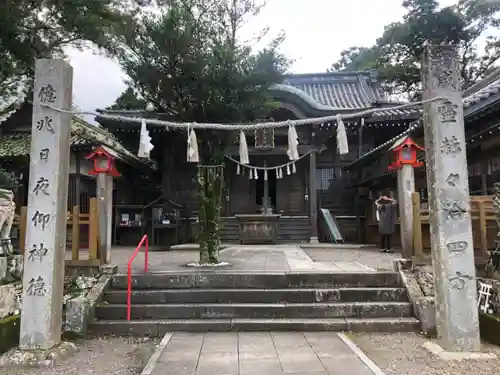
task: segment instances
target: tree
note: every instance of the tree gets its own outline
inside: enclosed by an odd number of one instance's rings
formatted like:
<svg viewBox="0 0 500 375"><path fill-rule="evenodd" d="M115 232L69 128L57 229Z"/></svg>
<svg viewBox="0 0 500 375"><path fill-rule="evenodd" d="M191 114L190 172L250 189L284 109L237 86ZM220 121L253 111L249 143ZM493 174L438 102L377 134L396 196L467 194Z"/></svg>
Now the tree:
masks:
<svg viewBox="0 0 500 375"><path fill-rule="evenodd" d="M137 97L132 87L128 87L115 101L108 109L113 110L145 110L148 103L144 100Z"/></svg>
<svg viewBox="0 0 500 375"><path fill-rule="evenodd" d="M96 46L105 50L113 50L113 36L117 34L125 18L130 18L134 16L136 9L133 2L126 9L119 0L37 0L33 1L3 0L0 4L0 55L2 59L0 66L0 104L0 111L7 109L10 101L16 100L24 93L28 92L32 84L34 69L34 60L38 58L46 58L59 57L63 55L63 48L69 45L80 47L84 46L85 42L91 42Z"/></svg>
<svg viewBox="0 0 500 375"><path fill-rule="evenodd" d="M154 105L156 111L169 115L177 121L223 123L250 121L269 114L272 104L268 91L269 86L282 81L282 75L289 65L289 61L277 51L283 37L278 37L266 48L256 53L252 52L252 46L239 41L240 30L250 17L258 14L261 5L252 0L170 0L165 3L156 14L146 13L125 27L129 32L122 36L117 57L129 78L128 84L148 102ZM199 191L200 251L201 262L218 262L221 195L223 181L221 169L216 171L201 167L198 176ZM229 132L203 131L196 130L202 163L210 165L222 165L224 157L224 149L231 139ZM183 144L185 144L185 135L181 135Z"/></svg>
<svg viewBox="0 0 500 375"><path fill-rule="evenodd" d="M490 72L500 57L500 3L494 2L471 0L460 0L456 5L440 8L437 0L407 0L402 3L407 11L402 21L389 24L380 38L370 47L352 47L342 52L339 61L332 65L332 70L376 69L388 95L404 95L411 99L419 95L420 89L420 60L424 43L428 41L433 44L450 43L458 44L460 49L461 71L463 89L469 87Z"/></svg>

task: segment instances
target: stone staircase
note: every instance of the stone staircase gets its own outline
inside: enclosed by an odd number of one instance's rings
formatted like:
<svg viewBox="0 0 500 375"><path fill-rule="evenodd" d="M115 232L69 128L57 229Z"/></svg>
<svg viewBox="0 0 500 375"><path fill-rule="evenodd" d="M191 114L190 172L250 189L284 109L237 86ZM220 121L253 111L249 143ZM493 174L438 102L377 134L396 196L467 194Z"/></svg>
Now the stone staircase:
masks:
<svg viewBox="0 0 500 375"><path fill-rule="evenodd" d="M134 335L160 336L169 331L264 331L279 330L302 331L328 331L385 332L412 331L418 329L419 323L415 317L398 273L388 272L331 273L258 273L201 272L197 273L169 273L133 276L131 322L126 321L126 298L127 280L126 275L117 275L113 277L111 289L106 291L103 302L96 307L96 321L91 324L91 330L97 334Z"/></svg>

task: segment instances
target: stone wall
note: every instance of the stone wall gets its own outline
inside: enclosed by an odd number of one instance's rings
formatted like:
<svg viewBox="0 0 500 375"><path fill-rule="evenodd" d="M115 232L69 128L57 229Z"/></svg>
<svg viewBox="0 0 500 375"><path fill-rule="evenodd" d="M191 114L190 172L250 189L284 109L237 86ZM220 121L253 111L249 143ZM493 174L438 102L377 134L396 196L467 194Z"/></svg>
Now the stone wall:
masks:
<svg viewBox="0 0 500 375"><path fill-rule="evenodd" d="M394 267L401 275L407 289L411 301L412 301L416 315L420 319L422 326L422 331L430 335L435 334L435 319L434 296L434 277L429 267L423 267L413 266L411 261L401 260L395 260ZM478 276L477 279L477 290L479 295L480 282L492 285L492 295L490 299L490 314L500 316L500 281L496 279Z"/></svg>
<svg viewBox="0 0 500 375"><path fill-rule="evenodd" d="M67 335L85 335L89 323L93 318L94 306L101 298L110 281L111 274L116 273L116 266L95 267L91 272L85 267L79 269L72 267L66 270L63 305L63 332ZM19 321L22 305L22 287L23 255L16 255L8 258L0 258L0 341L5 341L0 353L17 344L19 333ZM9 343L7 343L7 337L1 337L5 335L9 336Z"/></svg>

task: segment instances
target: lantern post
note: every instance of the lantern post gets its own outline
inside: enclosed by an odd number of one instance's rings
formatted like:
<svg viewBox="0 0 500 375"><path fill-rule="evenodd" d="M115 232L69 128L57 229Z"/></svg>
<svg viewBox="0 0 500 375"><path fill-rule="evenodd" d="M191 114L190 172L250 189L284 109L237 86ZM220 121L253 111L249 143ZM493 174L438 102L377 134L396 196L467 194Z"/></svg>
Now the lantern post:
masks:
<svg viewBox="0 0 500 375"><path fill-rule="evenodd" d="M112 207L113 203L113 178L121 175L116 169L115 162L117 156L113 151L103 146L99 146L85 158L93 162L93 168L88 173L92 175L96 175L96 179L99 223L99 251L101 263L109 264L111 260Z"/></svg>
<svg viewBox="0 0 500 375"><path fill-rule="evenodd" d="M396 142L390 149L393 153L395 157L394 161L389 167L389 169L397 169L399 215L402 256L406 259L412 259L413 253L413 215L412 194L415 190L415 185L414 168L423 166L423 163L417 160L417 152L425 150L415 143L409 136Z"/></svg>

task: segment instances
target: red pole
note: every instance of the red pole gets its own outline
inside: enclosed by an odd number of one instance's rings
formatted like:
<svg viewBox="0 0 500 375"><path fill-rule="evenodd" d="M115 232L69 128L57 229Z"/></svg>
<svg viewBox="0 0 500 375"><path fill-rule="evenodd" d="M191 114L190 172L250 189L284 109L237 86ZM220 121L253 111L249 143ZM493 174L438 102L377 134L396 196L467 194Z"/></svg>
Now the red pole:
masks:
<svg viewBox="0 0 500 375"><path fill-rule="evenodd" d="M145 245L145 261L144 270L146 274L148 271L148 250L149 252L148 236L144 235L141 240L139 244L135 250L128 263L127 284L127 320L130 321L131 319L131 305L132 273L132 263L143 244Z"/></svg>
<svg viewBox="0 0 500 375"><path fill-rule="evenodd" d="M128 278L127 297L127 320L130 321L131 319L131 283L132 279L131 270L131 262L129 262L128 267Z"/></svg>
<svg viewBox="0 0 500 375"><path fill-rule="evenodd" d="M146 274L148 271L148 246L148 237L149 236L145 235L145 266L144 268Z"/></svg>

